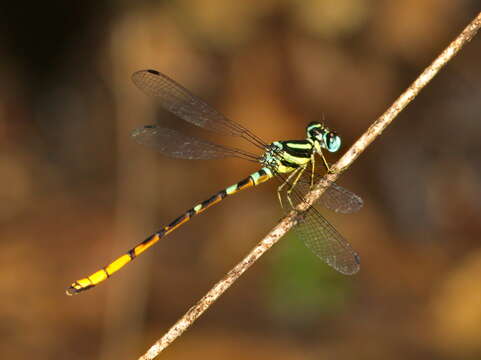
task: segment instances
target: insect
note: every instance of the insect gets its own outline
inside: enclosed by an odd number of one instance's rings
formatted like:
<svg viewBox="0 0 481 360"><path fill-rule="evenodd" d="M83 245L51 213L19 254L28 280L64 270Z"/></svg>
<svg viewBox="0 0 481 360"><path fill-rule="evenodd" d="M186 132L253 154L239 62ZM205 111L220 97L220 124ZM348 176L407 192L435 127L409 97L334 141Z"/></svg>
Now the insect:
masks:
<svg viewBox="0 0 481 360"><path fill-rule="evenodd" d="M229 157L240 158L262 164L262 168L242 180L218 192L206 200L197 204L167 225L157 231L133 248L106 266L86 277L74 282L66 291L69 296L91 288L104 281L153 245L197 215L226 198L243 190L263 183L273 178L280 179L277 195L283 207L283 196L291 208L303 201L303 196L321 176L316 169L316 156L320 157L326 170L330 170L322 151L335 152L341 147L341 137L318 122L310 123L306 129L306 139L300 140L276 141L268 144L241 125L229 119L165 75L154 70L141 70L132 75L133 83L146 94L156 97L160 102L161 106L183 120L205 129L225 135L239 136L263 151L259 156L243 150L216 144L211 142L183 134L175 130L154 125L144 126L133 131L132 136L137 142L152 148L169 157L187 159L213 159ZM309 249L329 265L340 272L347 275L356 273L360 266L360 258L350 245L318 211L315 206L311 206L303 215L303 219L294 228ZM357 211L364 205L361 198L332 182L318 202L333 211L346 214Z"/></svg>

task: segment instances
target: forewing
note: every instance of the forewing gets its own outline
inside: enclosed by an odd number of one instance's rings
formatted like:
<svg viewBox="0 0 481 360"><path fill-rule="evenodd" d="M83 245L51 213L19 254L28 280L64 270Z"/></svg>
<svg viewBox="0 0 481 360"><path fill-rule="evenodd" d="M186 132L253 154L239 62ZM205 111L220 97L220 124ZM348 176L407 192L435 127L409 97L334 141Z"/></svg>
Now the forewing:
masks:
<svg viewBox="0 0 481 360"><path fill-rule="evenodd" d="M131 134L135 141L148 147L153 148L166 156L174 158L189 159L215 159L227 157L244 157L235 149L226 147L204 140L186 135L174 130L153 125L135 129Z"/></svg>
<svg viewBox="0 0 481 360"><path fill-rule="evenodd" d="M132 80L136 86L146 94L157 97L163 107L180 118L197 126L213 131L224 134L235 135L240 135L246 130L240 125L229 119L172 79L165 75L155 70L142 70L135 72L132 76Z"/></svg>

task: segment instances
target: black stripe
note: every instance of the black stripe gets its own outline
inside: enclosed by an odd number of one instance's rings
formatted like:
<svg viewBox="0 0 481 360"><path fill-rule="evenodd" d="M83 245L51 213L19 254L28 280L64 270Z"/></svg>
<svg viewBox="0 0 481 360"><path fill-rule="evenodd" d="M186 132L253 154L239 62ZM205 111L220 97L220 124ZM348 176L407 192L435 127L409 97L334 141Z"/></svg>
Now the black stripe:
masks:
<svg viewBox="0 0 481 360"><path fill-rule="evenodd" d="M130 255L131 260L135 259L136 255L134 251L134 249L132 249L128 251L129 257Z"/></svg>
<svg viewBox="0 0 481 360"><path fill-rule="evenodd" d="M226 191L225 189L221 191L216 195L218 195L222 198L220 199L224 199L227 195Z"/></svg>
<svg viewBox="0 0 481 360"><path fill-rule="evenodd" d="M309 159L312 155L312 149L310 150L299 149L291 148L286 148L284 151L290 155L294 157Z"/></svg>
<svg viewBox="0 0 481 360"><path fill-rule="evenodd" d="M250 176L246 178L237 183L237 188L240 188L245 186L251 182L251 178Z"/></svg>
<svg viewBox="0 0 481 360"><path fill-rule="evenodd" d="M158 234L159 234L165 230L160 230L162 231L157 232L152 235L148 237L144 240L138 245L144 245L149 242L152 238Z"/></svg>
<svg viewBox="0 0 481 360"><path fill-rule="evenodd" d="M192 216L196 214L195 213L191 208L188 212L183 215L180 216L173 221L168 225L168 228L174 227L180 223L187 217L192 217L189 214L191 210L192 212Z"/></svg>
<svg viewBox="0 0 481 360"><path fill-rule="evenodd" d="M195 208L192 208L187 211L186 212L184 215L189 217L190 218L191 218L197 214L197 212L193 209Z"/></svg>
<svg viewBox="0 0 481 360"><path fill-rule="evenodd" d="M313 151L313 147L311 146L310 148L306 149L301 149L295 148L290 146L290 144L296 144L309 145L309 143L308 142L304 140L300 140L296 141L292 140L294 141L287 141L283 142L283 147L284 151L288 153L288 154L296 157L309 158L311 157Z"/></svg>
<svg viewBox="0 0 481 360"><path fill-rule="evenodd" d="M220 194L221 193L218 193L214 195L210 198L201 203L202 207L204 208L210 205L211 203L216 201Z"/></svg>
<svg viewBox="0 0 481 360"><path fill-rule="evenodd" d="M294 157L308 159L312 156L312 151L301 150L297 149L288 148L284 151L288 154Z"/></svg>
<svg viewBox="0 0 481 360"><path fill-rule="evenodd" d="M105 267L103 268L102 269L107 276L108 279L110 276L110 274L108 272ZM91 282L90 278L87 279L92 283L92 280Z"/></svg>
<svg viewBox="0 0 481 360"><path fill-rule="evenodd" d="M281 160L282 165L296 169L301 165L298 164L292 163L284 159Z"/></svg>
<svg viewBox="0 0 481 360"><path fill-rule="evenodd" d="M284 145L288 145L289 143L296 144L304 144L309 143L305 140L289 140L285 141L281 141L281 143Z"/></svg>

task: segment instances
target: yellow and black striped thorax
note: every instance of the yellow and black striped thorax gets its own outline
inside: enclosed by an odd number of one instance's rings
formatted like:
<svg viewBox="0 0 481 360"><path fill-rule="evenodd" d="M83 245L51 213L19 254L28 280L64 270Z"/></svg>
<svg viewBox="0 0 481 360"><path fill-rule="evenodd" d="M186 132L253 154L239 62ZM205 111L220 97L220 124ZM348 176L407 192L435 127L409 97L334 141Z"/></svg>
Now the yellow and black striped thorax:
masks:
<svg viewBox="0 0 481 360"><path fill-rule="evenodd" d="M267 151L261 159L262 164L270 168L277 173L289 173L300 167L305 165L311 161L314 151L314 143L309 139L304 140L277 141L270 144Z"/></svg>

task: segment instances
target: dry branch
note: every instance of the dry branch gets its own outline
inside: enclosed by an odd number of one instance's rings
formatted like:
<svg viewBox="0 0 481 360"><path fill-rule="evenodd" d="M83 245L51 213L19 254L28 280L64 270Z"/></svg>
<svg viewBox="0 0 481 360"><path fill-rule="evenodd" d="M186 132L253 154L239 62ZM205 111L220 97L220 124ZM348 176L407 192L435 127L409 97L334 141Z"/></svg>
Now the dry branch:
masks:
<svg viewBox="0 0 481 360"><path fill-rule="evenodd" d="M323 193L327 184L337 179L357 158L384 130L394 119L436 75L442 67L446 65L463 46L473 38L481 26L481 12L461 33L423 72L408 88L367 130L332 167L333 173L325 176L306 197L306 203L302 203L297 207L298 211L306 210L310 204L314 203ZM293 211L284 218L246 257L231 270L196 304L188 310L186 314L171 327L163 337L156 341L153 346L138 360L152 360L178 337L206 310L256 261L295 225L297 213Z"/></svg>

